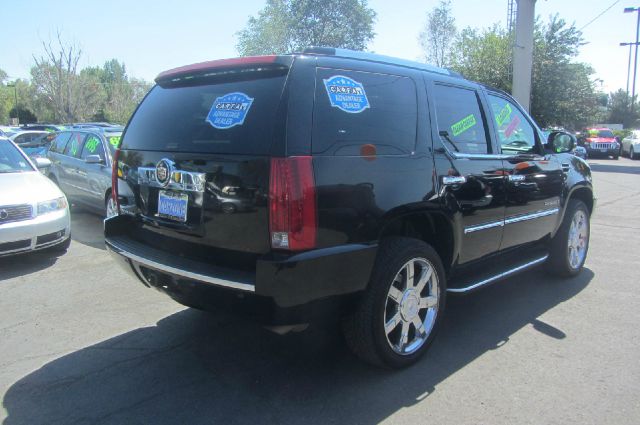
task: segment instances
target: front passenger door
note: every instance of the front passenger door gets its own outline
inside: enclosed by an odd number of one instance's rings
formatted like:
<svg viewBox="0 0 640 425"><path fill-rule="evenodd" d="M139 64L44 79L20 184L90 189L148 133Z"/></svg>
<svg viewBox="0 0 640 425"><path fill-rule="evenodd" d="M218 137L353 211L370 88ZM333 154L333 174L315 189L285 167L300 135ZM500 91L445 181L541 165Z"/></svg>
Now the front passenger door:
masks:
<svg viewBox="0 0 640 425"><path fill-rule="evenodd" d="M501 249L504 249L539 240L552 232L557 223L564 179L561 163L555 155L545 152L539 131L530 118L514 101L500 93L488 92L487 99L491 110L492 122L498 145L502 155L506 176L506 203L504 229Z"/></svg>

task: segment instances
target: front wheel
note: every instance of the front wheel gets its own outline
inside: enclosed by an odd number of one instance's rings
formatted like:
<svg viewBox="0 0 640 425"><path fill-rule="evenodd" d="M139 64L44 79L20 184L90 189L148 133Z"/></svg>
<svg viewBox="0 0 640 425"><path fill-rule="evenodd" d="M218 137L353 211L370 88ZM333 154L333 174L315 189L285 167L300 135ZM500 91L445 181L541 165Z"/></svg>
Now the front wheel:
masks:
<svg viewBox="0 0 640 425"><path fill-rule="evenodd" d="M558 231L550 243L549 266L549 271L559 276L565 277L569 277L577 275L583 267L588 252L590 233L590 214L584 202L576 199L570 199L563 221Z"/></svg>
<svg viewBox="0 0 640 425"><path fill-rule="evenodd" d="M428 349L442 320L445 304L445 293L446 289L444 269L437 253L431 246L419 240L407 238L392 238L383 242L380 248L368 288L359 303L356 312L344 319L343 328L347 343L357 356L371 364L396 368L406 367L416 362Z"/></svg>

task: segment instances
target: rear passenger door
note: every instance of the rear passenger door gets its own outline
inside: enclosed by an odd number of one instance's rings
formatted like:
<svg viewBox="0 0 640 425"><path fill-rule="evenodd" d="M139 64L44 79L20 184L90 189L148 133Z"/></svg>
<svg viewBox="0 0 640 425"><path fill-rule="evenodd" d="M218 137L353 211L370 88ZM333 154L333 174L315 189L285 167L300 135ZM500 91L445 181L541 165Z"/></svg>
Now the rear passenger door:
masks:
<svg viewBox="0 0 640 425"><path fill-rule="evenodd" d="M60 158L58 179L61 186L66 195L78 200L81 193L81 178L79 175L79 170L81 162L80 157L85 137L85 133L73 132L70 139L66 145L63 154Z"/></svg>
<svg viewBox="0 0 640 425"><path fill-rule="evenodd" d="M490 134L481 94L475 86L436 81L426 85L430 95L432 120L433 144L436 171L439 185L439 195L444 208L453 222L458 233L456 237L458 251L457 263L462 264L475 260L499 250L502 235L505 206L505 179L502 160L491 141Z"/></svg>

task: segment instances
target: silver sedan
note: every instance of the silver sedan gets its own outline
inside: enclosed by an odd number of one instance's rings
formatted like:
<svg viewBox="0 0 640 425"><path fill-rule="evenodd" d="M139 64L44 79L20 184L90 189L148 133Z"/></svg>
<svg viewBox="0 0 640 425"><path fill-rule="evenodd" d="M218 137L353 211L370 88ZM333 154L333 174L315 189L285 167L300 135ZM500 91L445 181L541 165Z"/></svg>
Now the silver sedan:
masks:
<svg viewBox="0 0 640 425"><path fill-rule="evenodd" d="M631 134L622 140L621 147L621 156L627 156L632 159L640 158L640 130L634 130Z"/></svg>
<svg viewBox="0 0 640 425"><path fill-rule="evenodd" d="M55 184L38 171L38 167L46 167L50 165L50 160L43 158L37 158L34 164L14 143L7 139L0 139L0 209L0 256L21 253L48 248L61 251L66 250L70 243L70 220L68 204L65 196Z"/></svg>

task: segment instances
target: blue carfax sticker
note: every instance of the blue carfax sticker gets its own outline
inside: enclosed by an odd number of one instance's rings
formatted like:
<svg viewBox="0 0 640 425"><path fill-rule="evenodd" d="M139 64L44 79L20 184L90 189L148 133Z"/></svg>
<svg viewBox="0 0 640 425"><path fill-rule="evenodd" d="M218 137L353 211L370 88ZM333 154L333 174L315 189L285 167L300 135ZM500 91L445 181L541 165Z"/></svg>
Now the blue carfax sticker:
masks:
<svg viewBox="0 0 640 425"><path fill-rule="evenodd" d="M347 113L359 113L370 107L365 90L362 84L346 76L337 75L323 80L331 105L338 108Z"/></svg>
<svg viewBox="0 0 640 425"><path fill-rule="evenodd" d="M242 125L248 113L254 99L241 92L233 92L217 98L213 104L206 119L212 126L218 129L227 129L238 125Z"/></svg>

